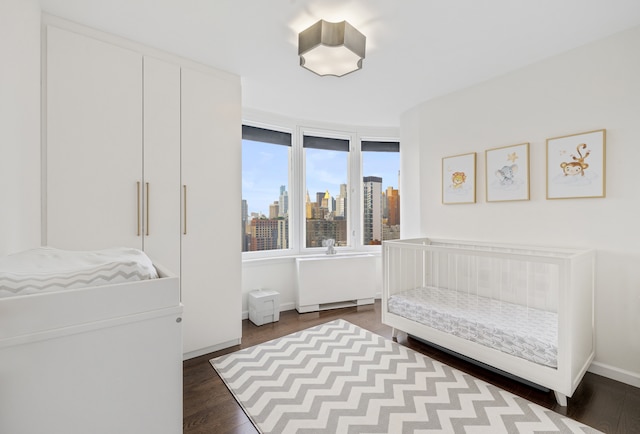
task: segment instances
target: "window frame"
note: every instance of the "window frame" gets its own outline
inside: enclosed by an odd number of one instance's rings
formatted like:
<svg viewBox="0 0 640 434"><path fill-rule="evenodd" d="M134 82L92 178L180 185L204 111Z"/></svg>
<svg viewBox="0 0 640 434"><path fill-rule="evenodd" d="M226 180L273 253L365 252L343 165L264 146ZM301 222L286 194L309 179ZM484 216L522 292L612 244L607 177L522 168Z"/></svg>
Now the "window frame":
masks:
<svg viewBox="0 0 640 434"><path fill-rule="evenodd" d="M364 171L363 167L364 163L364 152L374 152L376 151L362 151L362 143L365 142L394 143L398 143L398 153L400 156L400 140L396 138L396 139L386 136L361 136L359 141L360 153L360 171L361 175L360 180L361 201L364 200ZM378 245L370 245L364 244L364 216L365 210L363 205L360 211L360 220L362 223L360 230L359 237L362 248L365 251L379 251L382 247ZM384 183L381 187L381 192L384 192ZM384 241L384 234L383 236L381 241ZM384 153L389 151L380 151Z"/></svg>
<svg viewBox="0 0 640 434"><path fill-rule="evenodd" d="M324 254L325 248L320 247L306 248L306 216L305 212L306 178L306 162L304 157L303 134L328 138L347 139L350 147L347 162L348 175L347 230L349 246L335 248L340 253L381 253L381 246L363 246L363 184L361 141L399 142L399 129L392 127L353 127L337 124L305 121L252 110L244 108L242 125L246 125L291 134L292 140L289 156L288 192L289 196L289 248L241 253L243 261L261 260Z"/></svg>
<svg viewBox="0 0 640 434"><path fill-rule="evenodd" d="M293 154L294 156L293 148L295 141L295 133L287 128L282 126L277 126L265 123L247 120L243 120L242 126L246 126L270 130L276 132L286 133L291 135L291 146L288 146L288 186L287 184L289 199L289 226L288 231L289 245L287 249L276 249L256 251L242 251L243 259L252 259L268 257L275 257L288 256L294 254L295 249L293 245L292 216L295 213L291 206L292 198L292 180ZM277 144L273 144L273 146L284 146ZM241 183L242 181L242 172L241 174Z"/></svg>
<svg viewBox="0 0 640 434"><path fill-rule="evenodd" d="M324 253L327 248L319 247L306 247L306 211L304 208L304 199L306 198L307 186L306 182L307 178L306 169L306 151L304 147L304 136L309 136L342 140L347 140L349 148L347 155L347 188L348 192L347 209L347 246L335 246L336 252L354 250L355 246L354 243L352 225L354 223L353 208L351 205L352 197L351 190L353 190L353 158L352 153L356 147L354 143L356 138L353 133L344 131L330 130L301 126L298 130L298 143L301 151L301 173L302 177L300 185L302 186L301 196L299 205L301 206L298 236L298 240L300 244L300 252L310 254Z"/></svg>

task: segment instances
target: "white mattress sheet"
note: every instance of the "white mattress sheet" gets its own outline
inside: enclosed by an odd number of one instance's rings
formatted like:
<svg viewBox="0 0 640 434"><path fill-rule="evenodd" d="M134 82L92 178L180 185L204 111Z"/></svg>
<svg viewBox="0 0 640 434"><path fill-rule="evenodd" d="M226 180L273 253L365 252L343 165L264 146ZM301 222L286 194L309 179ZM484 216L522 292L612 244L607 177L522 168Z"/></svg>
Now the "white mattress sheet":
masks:
<svg viewBox="0 0 640 434"><path fill-rule="evenodd" d="M42 247L17 253L0 258L0 297L22 295L127 282L157 278L158 274L149 257L141 250L129 248L115 248L91 251L75 251L63 250L50 247Z"/></svg>
<svg viewBox="0 0 640 434"><path fill-rule="evenodd" d="M557 333L558 321L555 313L489 298L447 289L429 287L410 290L391 296L388 301L388 311L436 329L545 366L557 368Z"/></svg>

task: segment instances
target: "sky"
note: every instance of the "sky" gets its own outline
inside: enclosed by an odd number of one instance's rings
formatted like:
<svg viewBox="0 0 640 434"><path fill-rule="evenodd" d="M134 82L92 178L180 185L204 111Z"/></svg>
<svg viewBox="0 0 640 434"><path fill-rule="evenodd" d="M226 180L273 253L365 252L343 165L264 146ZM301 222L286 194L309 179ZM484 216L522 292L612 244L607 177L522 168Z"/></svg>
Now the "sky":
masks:
<svg viewBox="0 0 640 434"><path fill-rule="evenodd" d="M270 204L279 199L280 185L287 185L287 191L289 180L288 157L289 147L243 140L242 151L242 198L247 200L249 215L254 212L260 212L268 217ZM331 196L336 197L340 191L340 184L347 184L348 171L347 152L306 149L306 188L312 201L316 199L316 192L324 192L328 190ZM363 176L377 176L383 179L382 187L384 191L389 186L398 187L399 153L371 152L365 152L363 159Z"/></svg>

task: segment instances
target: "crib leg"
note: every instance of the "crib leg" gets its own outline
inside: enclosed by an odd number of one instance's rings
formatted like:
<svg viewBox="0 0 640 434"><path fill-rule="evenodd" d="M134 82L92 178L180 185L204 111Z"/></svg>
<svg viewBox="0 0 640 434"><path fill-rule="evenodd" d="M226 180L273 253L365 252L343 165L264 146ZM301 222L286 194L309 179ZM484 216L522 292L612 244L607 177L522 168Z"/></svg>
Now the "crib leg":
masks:
<svg viewBox="0 0 640 434"><path fill-rule="evenodd" d="M395 327L393 328L392 329L392 340L397 342L398 331Z"/></svg>
<svg viewBox="0 0 640 434"><path fill-rule="evenodd" d="M554 390L554 393L557 401L560 406L565 407L567 406L567 396L559 392Z"/></svg>

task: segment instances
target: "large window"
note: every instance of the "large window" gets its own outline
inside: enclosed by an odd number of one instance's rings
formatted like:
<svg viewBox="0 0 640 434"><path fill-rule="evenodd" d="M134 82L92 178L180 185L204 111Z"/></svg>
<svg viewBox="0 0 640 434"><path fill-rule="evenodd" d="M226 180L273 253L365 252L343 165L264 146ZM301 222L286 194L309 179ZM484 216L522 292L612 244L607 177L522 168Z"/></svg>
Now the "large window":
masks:
<svg viewBox="0 0 640 434"><path fill-rule="evenodd" d="M362 139L360 130L348 131L298 126L284 120L281 127L267 127L259 120L252 125L242 125L242 250L248 259L325 251L328 239L334 240L334 246L340 250L373 250L385 240L400 238L399 145L390 129L365 129L377 139Z"/></svg>
<svg viewBox="0 0 640 434"><path fill-rule="evenodd" d="M363 221L362 244L367 245L379 245L383 240L400 239L400 209L399 170L400 166L399 153L399 142L363 141L361 143L363 182L362 191L363 196L362 207Z"/></svg>
<svg viewBox="0 0 640 434"><path fill-rule="evenodd" d="M242 134L242 252L284 249L289 249L289 196L288 191L290 167L291 134L251 126L243 125Z"/></svg>
<svg viewBox="0 0 640 434"><path fill-rule="evenodd" d="M348 246L348 181L349 153L350 141L345 139L321 137L303 135L303 142L306 180L305 206L305 244L306 248L323 247L326 239L333 239L336 247Z"/></svg>

